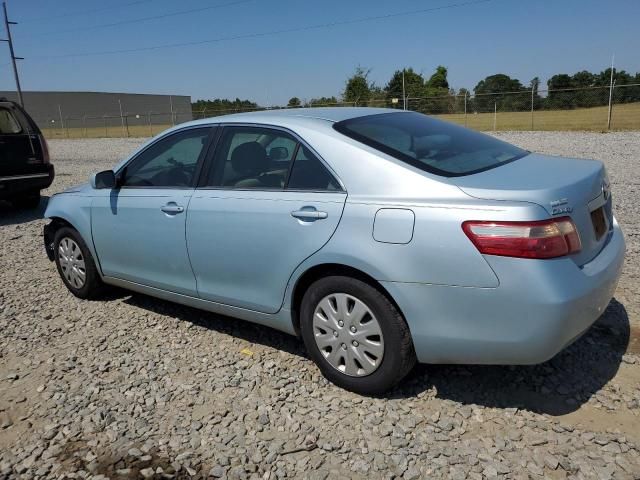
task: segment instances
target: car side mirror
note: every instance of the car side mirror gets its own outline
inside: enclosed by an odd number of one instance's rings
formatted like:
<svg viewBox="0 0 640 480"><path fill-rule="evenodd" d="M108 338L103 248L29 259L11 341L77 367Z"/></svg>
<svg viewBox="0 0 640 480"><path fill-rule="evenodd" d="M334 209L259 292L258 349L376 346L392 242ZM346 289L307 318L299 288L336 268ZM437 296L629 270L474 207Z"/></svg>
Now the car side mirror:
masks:
<svg viewBox="0 0 640 480"><path fill-rule="evenodd" d="M115 173L111 170L106 170L95 174L91 177L90 182L92 189L112 189L116 187L116 178Z"/></svg>

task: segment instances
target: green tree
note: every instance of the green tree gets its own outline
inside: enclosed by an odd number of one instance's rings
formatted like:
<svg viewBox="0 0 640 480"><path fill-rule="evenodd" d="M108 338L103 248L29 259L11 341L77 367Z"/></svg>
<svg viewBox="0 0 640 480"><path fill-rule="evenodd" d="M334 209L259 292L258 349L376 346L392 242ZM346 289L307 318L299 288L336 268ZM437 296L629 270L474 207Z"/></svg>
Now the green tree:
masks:
<svg viewBox="0 0 640 480"><path fill-rule="evenodd" d="M425 99L422 103L422 109L428 113L438 114L441 113L452 113L456 107L456 101L454 93L449 91L449 86L447 76L447 68L443 66L438 66L435 72L425 83L425 96L430 98Z"/></svg>
<svg viewBox="0 0 640 480"><path fill-rule="evenodd" d="M306 102L306 106L310 107L317 106L336 106L338 103L338 99L334 96L328 97L324 97L313 98Z"/></svg>
<svg viewBox="0 0 640 480"><path fill-rule="evenodd" d="M372 85L369 82L368 77L371 70L366 70L361 67L358 67L353 75L347 80L344 91L342 95L344 101L352 103L357 106L366 105L371 96L371 89Z"/></svg>
<svg viewBox="0 0 640 480"><path fill-rule="evenodd" d="M290 107L299 107L301 106L301 102L299 98L297 97L293 97L289 99L287 106Z"/></svg>
<svg viewBox="0 0 640 480"><path fill-rule="evenodd" d="M575 91L568 91L568 89L573 89L575 86L571 76L567 74L555 74L547 81L548 91L548 95L544 106L549 109L571 109L576 107L576 100Z"/></svg>
<svg viewBox="0 0 640 480"><path fill-rule="evenodd" d="M448 91L449 87L447 76L448 71L446 67L442 66L438 66L435 73L427 80L426 85L427 89L432 91L436 91L442 93L443 89L444 90Z"/></svg>
<svg viewBox="0 0 640 480"><path fill-rule="evenodd" d="M384 89L387 99L396 98L402 99L403 89L403 71L404 73L404 92L407 97L420 97L424 96L424 79L422 75L416 72L411 68L406 68L402 70L396 70L387 84Z"/></svg>
<svg viewBox="0 0 640 480"><path fill-rule="evenodd" d="M223 115L231 113L255 110L258 108L257 103L247 100L241 100L237 98L234 100L223 99L203 100L198 100L192 103L192 110L194 118L199 118Z"/></svg>
<svg viewBox="0 0 640 480"><path fill-rule="evenodd" d="M526 91L520 81L505 74L496 74L487 77L479 82L474 88L474 107L476 111L493 111L494 107L494 103L499 110L506 111L516 109L522 101L522 94L515 94L512 92L521 92Z"/></svg>

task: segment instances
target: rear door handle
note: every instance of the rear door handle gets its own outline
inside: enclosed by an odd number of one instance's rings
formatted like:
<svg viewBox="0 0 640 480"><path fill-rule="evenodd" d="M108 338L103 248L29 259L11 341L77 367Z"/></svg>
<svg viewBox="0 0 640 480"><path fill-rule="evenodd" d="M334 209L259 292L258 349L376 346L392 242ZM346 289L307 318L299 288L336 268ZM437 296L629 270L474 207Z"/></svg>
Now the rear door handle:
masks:
<svg viewBox="0 0 640 480"><path fill-rule="evenodd" d="M184 207L178 205L174 202L170 202L165 205L161 207L161 211L162 211L167 214L173 215L181 213L184 211Z"/></svg>
<svg viewBox="0 0 640 480"><path fill-rule="evenodd" d="M321 211L316 210L316 209L312 207L310 208L305 208L291 212L292 217L305 221L315 221L321 219L326 219L328 216L327 212Z"/></svg>

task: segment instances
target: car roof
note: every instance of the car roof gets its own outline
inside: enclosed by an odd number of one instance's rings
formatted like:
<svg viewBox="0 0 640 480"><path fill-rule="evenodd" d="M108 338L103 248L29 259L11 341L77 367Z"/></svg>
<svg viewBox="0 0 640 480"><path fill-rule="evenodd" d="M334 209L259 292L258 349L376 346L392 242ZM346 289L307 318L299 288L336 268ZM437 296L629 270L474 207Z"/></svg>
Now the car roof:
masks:
<svg viewBox="0 0 640 480"><path fill-rule="evenodd" d="M386 113L397 112L397 110L384 108L358 107L314 107L310 108L294 108L265 110L227 115L221 118L244 118L253 116L262 118L267 117L273 118L280 117L300 117L311 118L333 122L337 122L353 118L370 115Z"/></svg>
<svg viewBox="0 0 640 480"><path fill-rule="evenodd" d="M313 108L295 108L263 110L259 111L238 113L207 118L190 122L190 125L232 122L273 124L287 124L297 120L314 121L320 123L332 123L354 118L371 115L402 112L402 110L383 108L359 107L315 107Z"/></svg>

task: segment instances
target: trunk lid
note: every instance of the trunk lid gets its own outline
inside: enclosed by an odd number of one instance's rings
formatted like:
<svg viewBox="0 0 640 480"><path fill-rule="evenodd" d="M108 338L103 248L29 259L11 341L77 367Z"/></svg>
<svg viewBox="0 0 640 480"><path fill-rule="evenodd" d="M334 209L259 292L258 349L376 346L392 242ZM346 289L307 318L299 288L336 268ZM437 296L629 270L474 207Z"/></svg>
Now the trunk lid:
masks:
<svg viewBox="0 0 640 480"><path fill-rule="evenodd" d="M582 245L582 251L571 256L578 265L583 265L595 257L605 245L612 222L611 196L609 183L604 165L598 161L556 157L538 154L529 154L521 159L487 171L471 175L451 179L462 191L473 197L490 200L523 201L538 204L546 210L550 217L570 216L578 229Z"/></svg>

